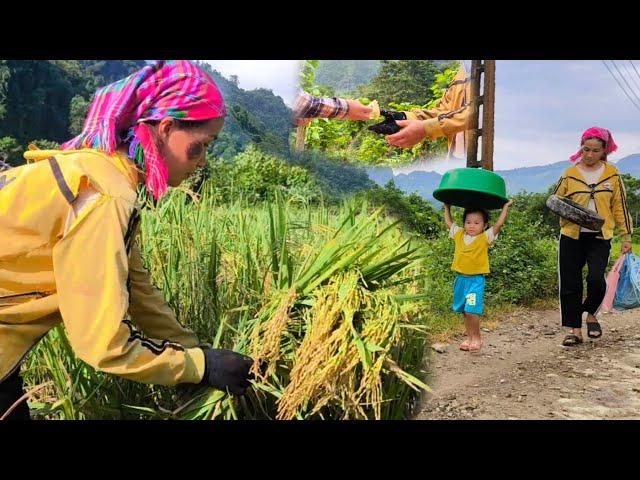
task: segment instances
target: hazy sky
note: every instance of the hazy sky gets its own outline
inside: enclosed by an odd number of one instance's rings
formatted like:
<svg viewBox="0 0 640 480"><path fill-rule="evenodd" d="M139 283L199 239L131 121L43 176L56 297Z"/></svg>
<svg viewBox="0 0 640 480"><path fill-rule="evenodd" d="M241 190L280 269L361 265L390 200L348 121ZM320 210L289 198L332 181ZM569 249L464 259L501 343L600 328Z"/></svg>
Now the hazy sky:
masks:
<svg viewBox="0 0 640 480"><path fill-rule="evenodd" d="M625 95L602 61L557 61L496 61L496 109L495 126L496 132L494 161L499 167L512 168L522 165L540 165L565 159L578 149L580 133L592 126L600 126L610 130L619 148L610 158L615 159L640 151L640 112ZM640 78L628 60L616 61L616 65L633 88L640 96ZM617 71L607 62L617 76ZM638 61L633 65L640 68Z"/></svg>
<svg viewBox="0 0 640 480"><path fill-rule="evenodd" d="M496 93L495 116L494 166L497 170L552 163L565 159L577 150L581 133L588 127L599 126L610 129L620 149L609 158L616 160L632 153L640 153L640 110L633 105L600 60L584 61L559 60L539 61L497 60L496 65ZM240 87L245 89L268 88L290 105L295 97L297 88L299 60L210 60L209 62L225 76L238 75ZM629 87L619 78L627 89L632 88L638 96L636 102L640 107L640 61L617 60L616 64L629 83ZM459 166L453 162L431 162L427 164L395 170L409 171L415 168L442 171Z"/></svg>
<svg viewBox="0 0 640 480"><path fill-rule="evenodd" d="M261 88L271 89L274 93L282 98L287 105L291 106L297 92L299 66L300 60L205 60L228 79L230 75L237 75L240 87L246 90Z"/></svg>

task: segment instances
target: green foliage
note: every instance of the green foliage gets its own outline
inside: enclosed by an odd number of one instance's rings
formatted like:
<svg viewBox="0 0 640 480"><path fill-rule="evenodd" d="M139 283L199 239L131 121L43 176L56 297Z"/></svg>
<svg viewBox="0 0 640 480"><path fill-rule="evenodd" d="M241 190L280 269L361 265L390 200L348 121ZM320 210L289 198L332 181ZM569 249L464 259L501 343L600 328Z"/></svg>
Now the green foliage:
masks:
<svg viewBox="0 0 640 480"><path fill-rule="evenodd" d="M305 169L314 176L324 195L324 200L331 203L340 200L349 195L375 187L375 183L370 179L363 167L346 162L335 160L329 158L321 152L310 150L293 154L289 160L293 164Z"/></svg>
<svg viewBox="0 0 640 480"><path fill-rule="evenodd" d="M54 142L54 141L44 139L41 139L37 140L33 140L28 143L31 144L35 145L38 149L43 150L55 150L59 149L60 145L58 142Z"/></svg>
<svg viewBox="0 0 640 480"><path fill-rule="evenodd" d="M7 87L10 75L10 70L7 64L7 60L0 60L0 119L1 121L6 113L6 101Z"/></svg>
<svg viewBox="0 0 640 480"><path fill-rule="evenodd" d="M145 66L146 62L142 60L81 60L79 63L81 67L95 79L96 88L124 78ZM88 90L95 90L91 84Z"/></svg>
<svg viewBox="0 0 640 480"><path fill-rule="evenodd" d="M7 65L11 71L7 87L6 113L0 123L0 135L14 137L21 145L34 137L63 141L68 138L68 121L70 100L75 93L74 89L82 89L82 82L78 76L81 72L73 62L52 61L8 60Z"/></svg>
<svg viewBox="0 0 640 480"><path fill-rule="evenodd" d="M427 103L426 108L432 108L436 107L438 103L445 93L449 86L453 81L458 72L459 66L456 62L444 65L441 69L440 73L436 74L432 85L429 87L433 96L432 100Z"/></svg>
<svg viewBox="0 0 640 480"><path fill-rule="evenodd" d="M280 191L287 198L294 197L301 200L314 201L320 197L320 189L314 177L305 169L288 163L283 159L266 153L252 145L234 157L231 161L220 158L210 159L209 163L212 173L210 181L212 194L220 201L228 202L241 197L252 201L268 200L274 197L276 191Z"/></svg>
<svg viewBox="0 0 640 480"><path fill-rule="evenodd" d="M408 229L425 238L433 238L437 236L441 229L443 218L441 214L435 210L433 206L427 201L421 198L418 194L414 193L408 195L404 193L397 187L392 179L383 187L376 187L366 191L362 195L375 206L385 206L388 213L402 222Z"/></svg>
<svg viewBox="0 0 640 480"><path fill-rule="evenodd" d="M2 137L0 140L0 157L4 158L7 163L13 166L17 166L24 163L24 159L22 156L24 149L18 142L15 138L11 137Z"/></svg>
<svg viewBox="0 0 640 480"><path fill-rule="evenodd" d="M544 193L521 192L512 197L514 204L513 210L521 211L533 222L540 223L540 230L537 235L541 237L557 238L560 231L558 217L546 207L546 199L553 193L556 185L553 185Z"/></svg>
<svg viewBox="0 0 640 480"><path fill-rule="evenodd" d="M630 215L631 215L634 227L634 237L635 241L640 240L640 230L636 227L639 225L640 217L640 179L634 177L628 174L622 174L621 177L623 180L625 187L626 197Z"/></svg>
<svg viewBox="0 0 640 480"><path fill-rule="evenodd" d="M376 76L372 79L370 83L361 87L358 93L362 96L377 99L381 105L399 101L422 105L426 104L435 98L431 86L436 80L436 75L441 72L437 65L431 60L382 60L382 65Z"/></svg>
<svg viewBox="0 0 640 480"><path fill-rule="evenodd" d="M315 75L319 64L319 60L302 60L301 65L299 79L299 85L302 90L312 94L314 94L312 91L314 87L315 83Z"/></svg>
<svg viewBox="0 0 640 480"><path fill-rule="evenodd" d="M46 138L56 142L63 142L69 139L70 132L79 132L89 100L97 88L111 81L125 76L146 63L142 61L92 61L58 60L45 61L37 60L2 60L0 64L0 108L4 113L0 118L0 135L15 137L20 144L26 144L30 138ZM117 74L117 78L112 77Z"/></svg>
<svg viewBox="0 0 640 480"><path fill-rule="evenodd" d="M90 102L86 100L80 95L75 95L70 101L69 124L69 134L74 137L80 134L90 105Z"/></svg>

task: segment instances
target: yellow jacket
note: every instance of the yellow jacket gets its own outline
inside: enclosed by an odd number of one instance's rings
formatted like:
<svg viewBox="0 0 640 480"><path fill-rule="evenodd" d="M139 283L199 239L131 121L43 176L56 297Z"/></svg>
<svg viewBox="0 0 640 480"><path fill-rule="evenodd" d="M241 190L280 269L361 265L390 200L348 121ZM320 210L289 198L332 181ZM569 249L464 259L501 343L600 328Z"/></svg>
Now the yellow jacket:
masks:
<svg viewBox="0 0 640 480"><path fill-rule="evenodd" d="M568 198L583 206L588 208L589 200L593 197L597 212L605 219L602 229L603 237L610 240L613 236L615 225L621 231L621 240L626 241L631 241L631 235L633 231L632 220L628 210L625 189L617 168L608 162L604 162L605 166L604 172L596 184L592 185L587 184L579 169L574 165L565 170L559 180L554 192L556 195ZM560 220L561 234L577 240L580 234L580 226L561 217Z"/></svg>
<svg viewBox="0 0 640 480"><path fill-rule="evenodd" d="M444 136L448 137L448 144L449 156L453 156L455 150L463 150L466 146L466 136L465 132L468 128L470 109L468 101L470 97L470 79L462 64L460 69L438 105L432 109L414 109L409 112L405 112L409 120L422 120L427 138L434 139Z"/></svg>
<svg viewBox="0 0 640 480"><path fill-rule="evenodd" d="M120 154L108 155L92 149L69 151L27 151L24 157L35 162L0 173L0 327L0 382L15 370L31 348L53 327L63 321L71 345L79 358L99 370L141 382L165 385L200 382L204 373L204 355L194 334L179 324L160 291L152 285L149 273L144 267L135 241L140 212L136 204L137 173L133 164ZM96 193L77 211L78 199L91 190ZM132 317L140 331L134 326L128 314Z"/></svg>

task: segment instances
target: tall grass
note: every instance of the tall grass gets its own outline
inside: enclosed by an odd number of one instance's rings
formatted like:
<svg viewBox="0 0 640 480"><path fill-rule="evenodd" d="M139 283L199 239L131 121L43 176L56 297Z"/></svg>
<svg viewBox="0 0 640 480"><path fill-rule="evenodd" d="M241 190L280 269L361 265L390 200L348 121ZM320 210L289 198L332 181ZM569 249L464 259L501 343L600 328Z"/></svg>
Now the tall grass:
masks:
<svg viewBox="0 0 640 480"><path fill-rule="evenodd" d="M187 386L176 389L144 385L99 373L76 359L60 327L49 334L30 357L25 374L29 385L54 380L30 406L43 417L63 418L405 418L422 384L421 363L426 340L417 281L421 274L421 250L415 240L408 239L394 221L365 204L348 201L339 207L314 206L278 195L273 203L250 204L242 198L231 204L217 205L206 184L200 201L187 203L183 192L175 191L157 207L144 210L141 232L141 247L152 276L182 323L193 329L202 341L216 347L243 352L268 363L267 374L259 376L250 395L238 400L218 391Z"/></svg>

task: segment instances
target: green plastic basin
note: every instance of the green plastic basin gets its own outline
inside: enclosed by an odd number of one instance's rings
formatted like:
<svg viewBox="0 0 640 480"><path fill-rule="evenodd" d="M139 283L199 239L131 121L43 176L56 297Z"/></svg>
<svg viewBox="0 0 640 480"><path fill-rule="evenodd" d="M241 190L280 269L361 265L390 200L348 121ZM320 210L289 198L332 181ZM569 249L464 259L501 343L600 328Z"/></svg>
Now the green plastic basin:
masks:
<svg viewBox="0 0 640 480"><path fill-rule="evenodd" d="M439 188L433 192L434 198L444 203L464 208L500 209L508 201L505 182L501 176L493 172L479 168L459 168L450 170L443 175Z"/></svg>

